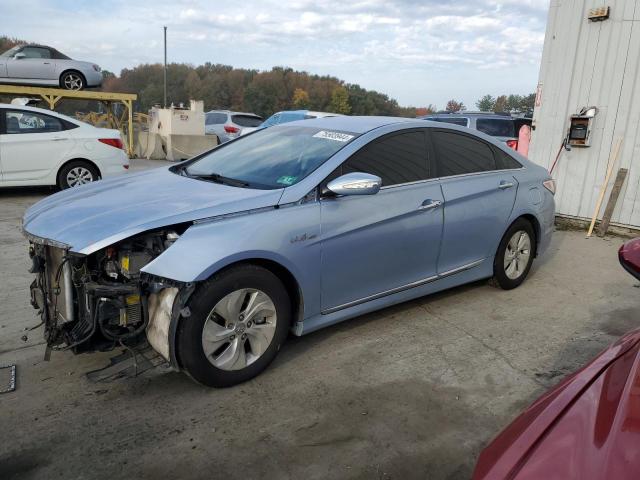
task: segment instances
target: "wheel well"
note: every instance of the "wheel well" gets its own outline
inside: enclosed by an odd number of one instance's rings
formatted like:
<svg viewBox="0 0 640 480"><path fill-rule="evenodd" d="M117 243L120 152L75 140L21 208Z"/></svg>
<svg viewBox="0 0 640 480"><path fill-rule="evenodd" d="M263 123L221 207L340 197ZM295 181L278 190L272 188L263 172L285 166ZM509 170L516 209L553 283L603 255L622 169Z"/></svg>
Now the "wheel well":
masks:
<svg viewBox="0 0 640 480"><path fill-rule="evenodd" d="M291 299L292 315L293 322L300 320L303 312L303 300L302 293L297 281L291 272L287 268L276 262L271 260L259 258L247 259L227 265L222 269L225 270L244 264L250 264L262 267L270 271L282 281Z"/></svg>
<svg viewBox="0 0 640 480"><path fill-rule="evenodd" d="M86 83L87 83L86 78L84 74L78 70L74 69L67 69L60 74L59 79L59 83L61 84L63 76L67 73L72 72L79 74L82 78L86 87L87 86Z"/></svg>
<svg viewBox="0 0 640 480"><path fill-rule="evenodd" d="M72 162L84 162L89 164L95 168L98 173L98 175L101 179L101 172L99 168L93 161L83 158L75 158L67 161L60 166L57 173L56 177L56 181L60 181L60 175L65 166Z"/></svg>

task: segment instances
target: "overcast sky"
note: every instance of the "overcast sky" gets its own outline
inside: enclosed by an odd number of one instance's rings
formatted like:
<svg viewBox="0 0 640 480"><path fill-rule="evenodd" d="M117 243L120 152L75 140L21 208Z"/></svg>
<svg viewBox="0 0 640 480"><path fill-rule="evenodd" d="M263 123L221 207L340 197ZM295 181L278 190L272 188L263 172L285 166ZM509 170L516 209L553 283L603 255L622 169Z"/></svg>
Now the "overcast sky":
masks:
<svg viewBox="0 0 640 480"><path fill-rule="evenodd" d="M484 94L532 93L536 86L549 0L269 0L219 1L153 0L149 1L3 0L0 15L0 34L54 46L73 58L93 61L114 72L143 63L162 62L162 25L168 25L168 56L170 62L185 62L197 65L207 61L248 68L265 69L278 65L320 74L330 74L346 81L386 93L405 106L422 106L432 103L442 109L448 99L455 98L474 108L476 100Z"/></svg>

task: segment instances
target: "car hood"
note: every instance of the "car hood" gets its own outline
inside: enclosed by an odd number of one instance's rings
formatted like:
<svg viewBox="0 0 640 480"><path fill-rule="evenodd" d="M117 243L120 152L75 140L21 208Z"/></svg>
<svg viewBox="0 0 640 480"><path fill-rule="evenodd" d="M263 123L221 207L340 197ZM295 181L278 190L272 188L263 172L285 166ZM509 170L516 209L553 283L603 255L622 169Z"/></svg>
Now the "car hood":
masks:
<svg viewBox="0 0 640 480"><path fill-rule="evenodd" d="M611 478L625 480L635 478L640 470L640 330L636 330L623 337L582 369L565 380L538 399L493 440L480 456L474 472L473 480L503 479L508 478L522 480L546 478L578 478L588 480Z"/></svg>
<svg viewBox="0 0 640 480"><path fill-rule="evenodd" d="M264 190L240 188L185 177L172 172L169 168L159 168L125 176L117 177L62 191L44 199L28 209L23 218L23 230L32 240L64 245L74 252L89 254L123 239L147 230L207 218L277 205L284 189Z"/></svg>

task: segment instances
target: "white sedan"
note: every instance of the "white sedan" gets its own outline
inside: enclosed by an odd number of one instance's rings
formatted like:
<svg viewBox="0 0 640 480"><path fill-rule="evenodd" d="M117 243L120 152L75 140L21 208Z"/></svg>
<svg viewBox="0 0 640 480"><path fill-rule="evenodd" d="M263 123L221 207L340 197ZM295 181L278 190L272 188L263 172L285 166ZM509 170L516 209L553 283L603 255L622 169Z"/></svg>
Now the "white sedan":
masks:
<svg viewBox="0 0 640 480"><path fill-rule="evenodd" d="M129 166L129 159L125 151L119 130L98 128L64 115L40 108L5 104L0 104L0 186L55 185L62 189L92 182L104 177L127 173Z"/></svg>

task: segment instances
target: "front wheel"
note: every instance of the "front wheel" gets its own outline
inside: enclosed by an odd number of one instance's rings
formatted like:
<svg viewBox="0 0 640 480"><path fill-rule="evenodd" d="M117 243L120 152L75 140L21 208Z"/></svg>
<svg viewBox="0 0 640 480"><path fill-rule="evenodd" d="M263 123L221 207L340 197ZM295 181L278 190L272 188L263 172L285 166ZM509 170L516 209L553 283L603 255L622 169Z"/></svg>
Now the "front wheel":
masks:
<svg viewBox="0 0 640 480"><path fill-rule="evenodd" d="M492 280L493 284L505 290L516 288L524 281L528 274L535 256L536 250L536 243L535 234L533 229L531 223L524 219L519 219L510 227L501 240L494 262L494 276Z"/></svg>
<svg viewBox="0 0 640 480"><path fill-rule="evenodd" d="M177 352L182 366L191 377L200 383L215 387L227 387L249 380L263 371L275 357L286 337L291 320L291 307L289 295L279 278L268 270L254 265L242 265L222 272L203 283L195 292L188 303L192 315L180 321L177 343Z"/></svg>

